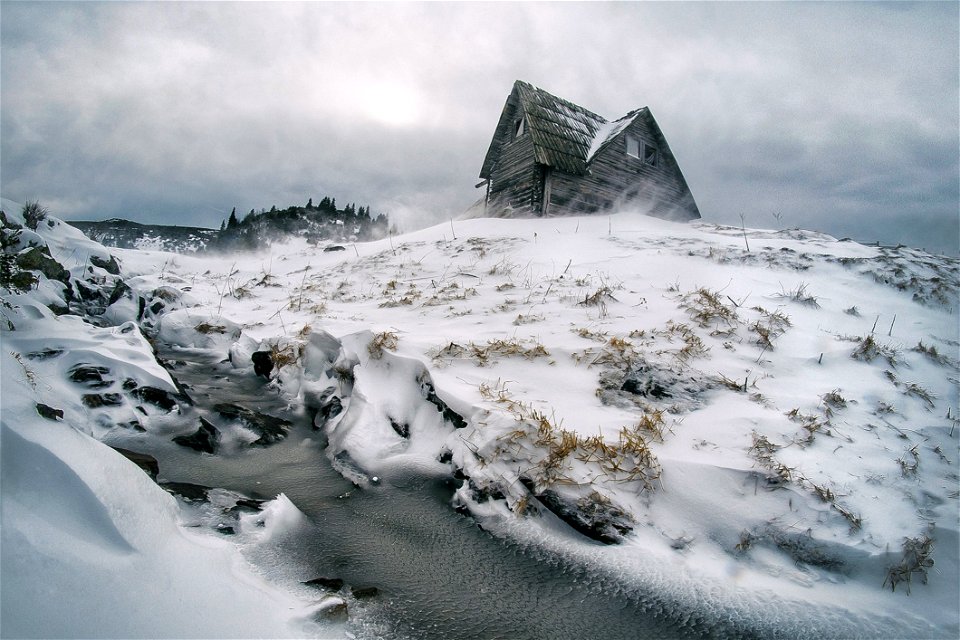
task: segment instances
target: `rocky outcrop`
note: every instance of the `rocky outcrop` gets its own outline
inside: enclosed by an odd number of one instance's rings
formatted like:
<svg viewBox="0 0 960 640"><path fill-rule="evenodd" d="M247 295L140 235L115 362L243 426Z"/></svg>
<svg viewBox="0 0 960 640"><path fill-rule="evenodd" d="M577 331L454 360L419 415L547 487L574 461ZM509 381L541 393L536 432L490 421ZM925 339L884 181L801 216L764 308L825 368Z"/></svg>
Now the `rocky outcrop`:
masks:
<svg viewBox="0 0 960 640"><path fill-rule="evenodd" d="M220 433L218 429L202 417L200 419L201 426L193 434L176 436L172 440L179 445L199 451L214 454L218 448Z"/></svg>
<svg viewBox="0 0 960 640"><path fill-rule="evenodd" d="M243 406L227 403L216 404L213 408L224 419L239 422L245 427L259 436L250 446L268 446L283 440L287 435L292 425L290 421L251 410Z"/></svg>

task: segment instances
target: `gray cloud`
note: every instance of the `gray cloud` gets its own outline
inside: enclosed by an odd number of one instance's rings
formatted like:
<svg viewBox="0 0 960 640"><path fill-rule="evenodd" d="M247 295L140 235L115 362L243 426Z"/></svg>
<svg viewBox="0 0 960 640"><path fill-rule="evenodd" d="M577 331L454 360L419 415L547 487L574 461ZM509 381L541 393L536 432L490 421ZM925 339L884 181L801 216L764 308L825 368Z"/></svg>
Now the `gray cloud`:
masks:
<svg viewBox="0 0 960 640"><path fill-rule="evenodd" d="M0 37L0 175L4 197L39 198L63 218L118 217L217 226L226 212L294 203L326 194L384 211L408 228L457 216L480 195L472 188L501 107L514 79L522 78L611 118L644 104L651 107L677 156L706 219L775 226L771 213L780 210L784 223L862 239L913 244L956 253L958 238L958 10L956 4L688 3L540 4L4 3Z"/></svg>

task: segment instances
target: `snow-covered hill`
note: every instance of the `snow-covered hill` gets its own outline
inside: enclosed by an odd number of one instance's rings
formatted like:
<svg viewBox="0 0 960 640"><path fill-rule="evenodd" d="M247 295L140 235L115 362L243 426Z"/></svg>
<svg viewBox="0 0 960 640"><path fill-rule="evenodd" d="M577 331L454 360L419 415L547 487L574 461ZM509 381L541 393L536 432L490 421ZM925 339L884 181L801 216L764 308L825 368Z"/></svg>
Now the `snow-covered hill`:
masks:
<svg viewBox="0 0 960 640"><path fill-rule="evenodd" d="M663 604L702 619L735 620L734 630L770 636L956 637L958 628L958 279L958 261L906 248L869 247L806 231L744 231L703 223L683 225L625 212L611 217L462 221L326 254L297 239L263 254L213 258L102 248L54 219L22 234L6 253L19 257L29 241L45 246L70 277L37 274L33 285L3 291L4 582L8 553L25 567L16 578L29 584L40 557L18 551L32 522L64 511L15 483L8 501L8 448L65 466L91 487L82 470L102 457L122 468L124 460L96 442L74 446L49 433L74 430L116 443L137 438L205 437L168 409L184 399L143 338L229 357L236 371L258 370L295 410L309 409L330 440L326 453L340 472L362 488L407 474L459 478L454 504L495 534L542 547L662 595ZM68 522L114 536L97 553L115 553L139 526L110 502L164 498L126 480L93 491L106 510L97 522ZM225 454L257 437L247 428L207 430L211 449ZM71 552L71 539L50 539L58 554ZM39 404L64 413L51 420L37 416ZM98 319L103 329L55 309ZM164 399L167 409L147 405L146 396ZM65 560L66 572L86 570Z"/></svg>

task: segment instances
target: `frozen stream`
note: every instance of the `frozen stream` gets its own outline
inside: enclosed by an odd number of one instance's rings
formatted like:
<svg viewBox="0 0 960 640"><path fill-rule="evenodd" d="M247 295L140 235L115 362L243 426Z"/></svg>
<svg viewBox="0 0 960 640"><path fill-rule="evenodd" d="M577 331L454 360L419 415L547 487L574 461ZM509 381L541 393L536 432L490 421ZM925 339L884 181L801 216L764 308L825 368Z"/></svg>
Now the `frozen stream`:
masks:
<svg viewBox="0 0 960 640"><path fill-rule="evenodd" d="M630 594L556 558L496 538L450 507L451 487L426 479L387 480L371 490L358 490L333 470L322 449L322 434L311 429L307 419L290 416L280 398L257 378L239 375L228 365L209 362L188 351L165 352L164 356L180 362L171 370L188 388L201 414L216 402L232 402L295 421L288 439L268 448L252 448L233 456L203 455L173 444L154 444L149 452L159 460L162 479L224 488L260 498L271 498L282 492L311 519L313 526L285 544L275 562L300 581L322 576L343 579L347 584L377 586L380 594L353 607L347 629L359 637L470 638L660 638L681 636L681 630L647 611L641 594Z"/></svg>

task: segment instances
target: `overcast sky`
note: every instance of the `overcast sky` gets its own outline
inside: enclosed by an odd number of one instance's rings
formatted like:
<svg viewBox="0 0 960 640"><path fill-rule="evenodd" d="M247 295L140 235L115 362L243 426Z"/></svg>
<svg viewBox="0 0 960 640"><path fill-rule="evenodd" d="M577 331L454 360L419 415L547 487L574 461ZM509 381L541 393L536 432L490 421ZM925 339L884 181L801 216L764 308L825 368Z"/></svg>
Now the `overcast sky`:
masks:
<svg viewBox="0 0 960 640"><path fill-rule="evenodd" d="M459 215L483 193L473 186L512 81L523 79L612 120L639 106L649 106L667 138L706 220L760 227L797 226L864 240L908 244L957 254L960 231L958 3L541 3L523 4L35 3L0 4L0 186L4 198L38 199L62 219L127 218L140 221L217 226L230 211L301 203L326 195L384 212L406 230Z"/></svg>

